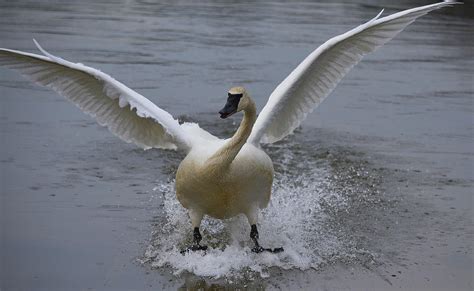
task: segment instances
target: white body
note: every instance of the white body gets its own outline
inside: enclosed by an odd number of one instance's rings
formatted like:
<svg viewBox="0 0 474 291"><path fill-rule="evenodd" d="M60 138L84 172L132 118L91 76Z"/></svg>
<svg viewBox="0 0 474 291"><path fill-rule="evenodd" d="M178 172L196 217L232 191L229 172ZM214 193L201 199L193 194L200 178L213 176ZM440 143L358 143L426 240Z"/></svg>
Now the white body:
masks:
<svg viewBox="0 0 474 291"><path fill-rule="evenodd" d="M256 220L255 213L257 209L266 207L270 199L273 176L273 165L269 156L262 150L249 143L244 145L226 172L221 175L214 175L206 165L206 161L222 146L222 141L214 142L192 149L179 166L176 176L176 194L179 201L185 208L192 209L201 214L206 214L219 219L229 218L242 213L246 215L252 221Z"/></svg>

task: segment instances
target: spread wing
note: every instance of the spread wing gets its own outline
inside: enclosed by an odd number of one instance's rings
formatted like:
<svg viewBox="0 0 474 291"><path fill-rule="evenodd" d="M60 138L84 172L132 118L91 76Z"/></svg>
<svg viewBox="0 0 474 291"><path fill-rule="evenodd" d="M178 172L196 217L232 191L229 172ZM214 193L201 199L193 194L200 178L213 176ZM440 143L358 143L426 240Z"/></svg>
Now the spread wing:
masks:
<svg viewBox="0 0 474 291"><path fill-rule="evenodd" d="M311 112L325 99L348 72L355 65L367 54L374 51L389 41L415 20L433 10L459 3L453 2L443 2L402 11L379 19L383 10L373 19L345 33L332 38L319 47L303 60L291 73L272 93L254 125L249 141L254 144L275 142L292 133L305 118L307 114Z"/></svg>
<svg viewBox="0 0 474 291"><path fill-rule="evenodd" d="M96 119L98 123L106 127L114 134L126 142L132 142L145 149L154 148L175 149L179 148L188 151L196 144L205 139L218 139L195 124L187 123L181 125L167 112L157 106L149 100L101 71L78 63L73 63L52 55L41 48L35 40L35 44L45 56L7 49L0 49L0 64L16 70L36 83L52 89L76 105L83 111Z"/></svg>

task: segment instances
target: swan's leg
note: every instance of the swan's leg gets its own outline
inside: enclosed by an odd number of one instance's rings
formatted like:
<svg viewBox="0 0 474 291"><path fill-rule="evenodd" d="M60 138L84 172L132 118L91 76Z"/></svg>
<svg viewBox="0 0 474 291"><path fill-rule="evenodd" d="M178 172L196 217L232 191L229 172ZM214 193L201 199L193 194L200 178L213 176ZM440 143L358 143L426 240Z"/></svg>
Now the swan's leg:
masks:
<svg viewBox="0 0 474 291"><path fill-rule="evenodd" d="M254 248L250 249L253 251L251 252L259 253L264 251L265 249L259 245L258 241L259 237L259 235L256 224L252 224L251 227L250 237L253 241L255 245Z"/></svg>
<svg viewBox="0 0 474 291"><path fill-rule="evenodd" d="M258 215L258 210L255 208L250 211L247 215L248 220L251 227L250 237L253 241L255 245L251 250L256 253L260 253L264 251L275 253L283 252L285 250L281 247L272 249L268 248L264 248L260 245L258 241L259 237L258 229L256 224Z"/></svg>
<svg viewBox="0 0 474 291"><path fill-rule="evenodd" d="M194 251L201 250L207 250L207 248L209 247L200 245L202 238L199 228L203 217L203 213L202 212L191 209L190 211L189 209L189 215L192 223L193 229L193 245L182 251L180 253L184 253L190 250Z"/></svg>

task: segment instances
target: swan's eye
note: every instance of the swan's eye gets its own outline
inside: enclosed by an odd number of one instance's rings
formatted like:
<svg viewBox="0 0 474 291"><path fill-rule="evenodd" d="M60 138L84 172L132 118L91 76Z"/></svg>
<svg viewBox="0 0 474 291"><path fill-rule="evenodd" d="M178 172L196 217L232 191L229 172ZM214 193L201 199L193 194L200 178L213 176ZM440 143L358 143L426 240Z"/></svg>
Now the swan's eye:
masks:
<svg viewBox="0 0 474 291"><path fill-rule="evenodd" d="M239 99L244 95L242 94L234 94L228 93L228 98Z"/></svg>

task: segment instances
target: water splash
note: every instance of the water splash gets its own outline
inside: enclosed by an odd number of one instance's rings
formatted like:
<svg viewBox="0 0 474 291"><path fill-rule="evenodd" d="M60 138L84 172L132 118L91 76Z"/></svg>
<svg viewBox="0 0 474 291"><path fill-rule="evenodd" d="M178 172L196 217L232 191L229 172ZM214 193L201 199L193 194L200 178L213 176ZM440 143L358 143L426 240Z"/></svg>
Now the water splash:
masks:
<svg viewBox="0 0 474 291"><path fill-rule="evenodd" d="M153 231L152 240L145 254L144 260L157 268L171 268L176 276L186 272L213 278L229 277L238 278L257 276L266 277L270 276L272 268L306 270L310 268L317 269L323 265L337 261L347 261L356 259L360 254L367 255L366 251L358 248L347 233L341 233L341 229L334 226L334 214L350 207L350 198L346 193L354 193L333 184L342 177L332 169L330 159L307 159L307 153L296 153L292 147L284 146L269 149L271 153L281 156L275 164L277 171L270 205L260 213L259 220L260 241L263 246L272 248L282 246L286 251L277 254L267 253L255 254L251 252L252 243L249 237L250 228L244 215L223 221L206 217L202 223L203 244L207 244L210 248L205 255L201 252L192 252L182 255L179 251L192 244L192 231L187 212L176 199L173 180L159 185L154 189L163 196L164 216ZM352 183L342 187L353 187Z"/></svg>

